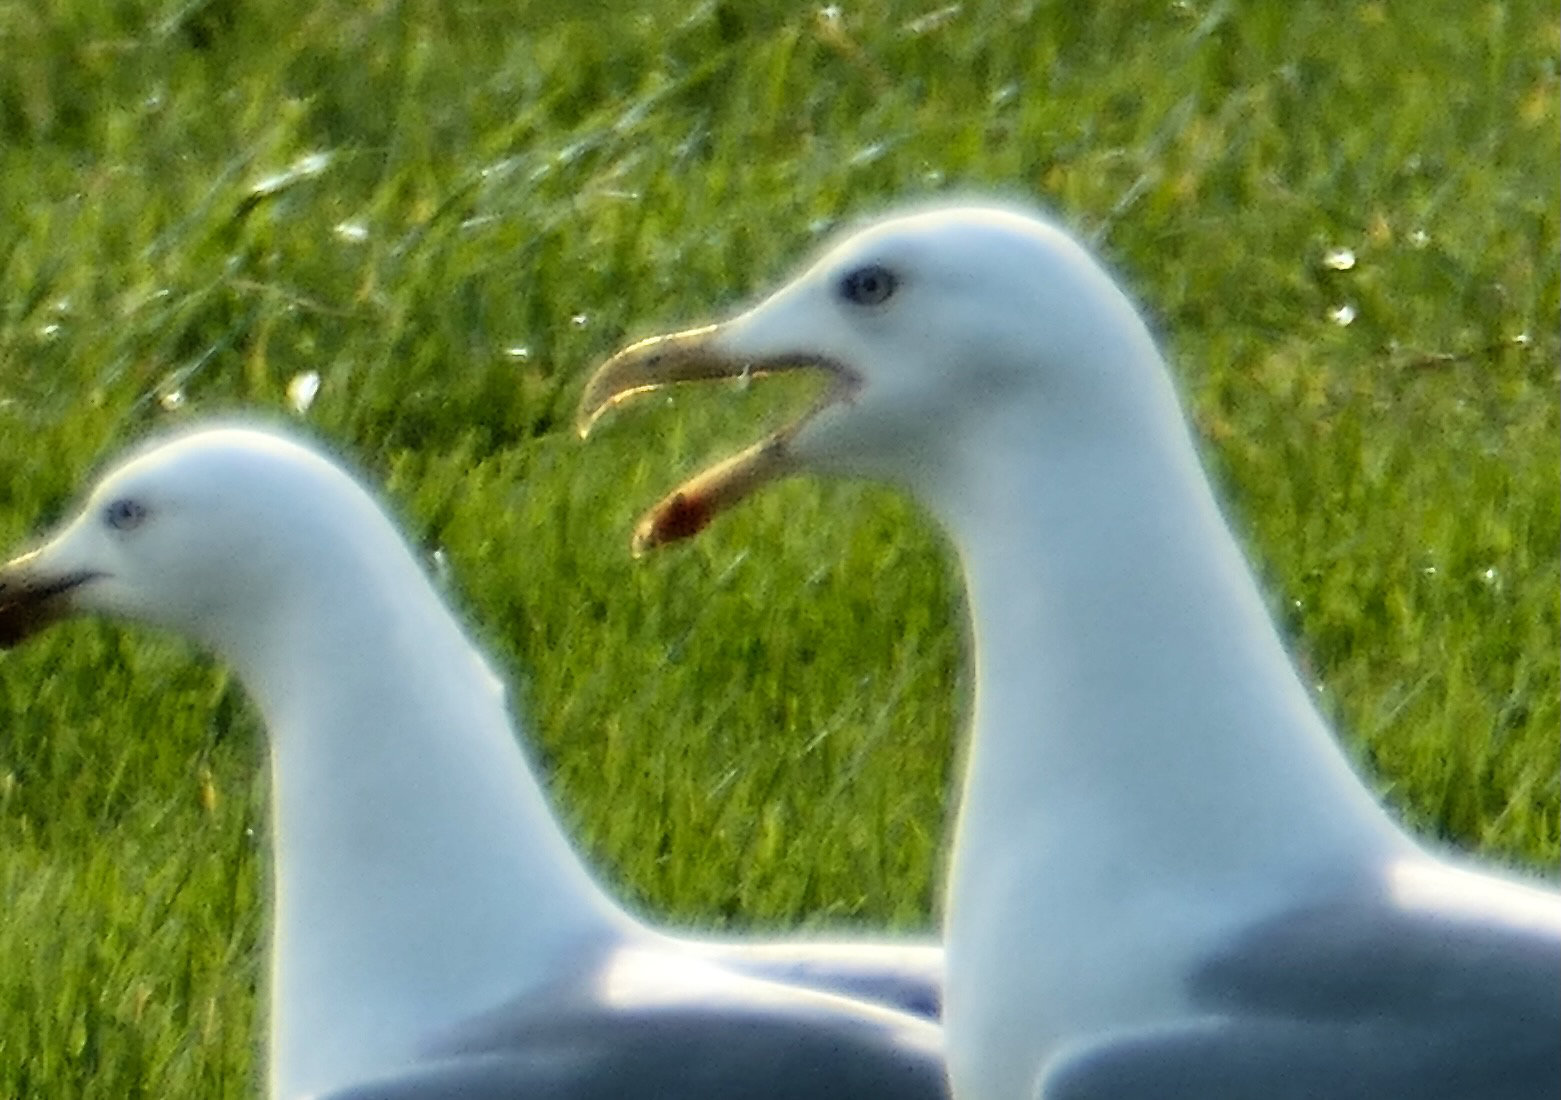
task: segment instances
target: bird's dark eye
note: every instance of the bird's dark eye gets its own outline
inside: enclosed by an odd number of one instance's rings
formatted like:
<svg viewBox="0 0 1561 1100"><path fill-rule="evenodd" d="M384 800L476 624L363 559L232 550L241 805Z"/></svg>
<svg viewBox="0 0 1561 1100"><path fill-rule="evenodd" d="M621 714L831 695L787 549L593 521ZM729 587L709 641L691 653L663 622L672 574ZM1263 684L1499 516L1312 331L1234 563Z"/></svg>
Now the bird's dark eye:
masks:
<svg viewBox="0 0 1561 1100"><path fill-rule="evenodd" d="M869 265L854 270L843 276L839 284L839 291L842 297L855 305L870 306L881 304L893 294L897 287L898 280L890 270L880 265Z"/></svg>
<svg viewBox="0 0 1561 1100"><path fill-rule="evenodd" d="M147 516L147 508L140 502L131 498L121 498L113 501L106 508L104 514L105 522L112 528L122 531L132 530L141 524Z"/></svg>

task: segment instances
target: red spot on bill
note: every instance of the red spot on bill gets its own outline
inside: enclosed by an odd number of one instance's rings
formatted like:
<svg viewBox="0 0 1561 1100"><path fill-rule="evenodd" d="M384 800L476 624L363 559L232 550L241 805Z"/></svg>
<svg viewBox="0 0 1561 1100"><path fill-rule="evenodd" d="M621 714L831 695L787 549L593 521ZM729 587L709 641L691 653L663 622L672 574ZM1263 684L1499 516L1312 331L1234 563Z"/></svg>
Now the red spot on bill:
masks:
<svg viewBox="0 0 1561 1100"><path fill-rule="evenodd" d="M712 517L706 498L693 496L680 492L671 497L651 515L651 528L657 543L675 541L695 535L709 523Z"/></svg>
<svg viewBox="0 0 1561 1100"><path fill-rule="evenodd" d="M705 496L676 492L660 504L642 520L635 534L634 547L637 552L654 548L672 542L688 538L698 533L708 525L714 514Z"/></svg>

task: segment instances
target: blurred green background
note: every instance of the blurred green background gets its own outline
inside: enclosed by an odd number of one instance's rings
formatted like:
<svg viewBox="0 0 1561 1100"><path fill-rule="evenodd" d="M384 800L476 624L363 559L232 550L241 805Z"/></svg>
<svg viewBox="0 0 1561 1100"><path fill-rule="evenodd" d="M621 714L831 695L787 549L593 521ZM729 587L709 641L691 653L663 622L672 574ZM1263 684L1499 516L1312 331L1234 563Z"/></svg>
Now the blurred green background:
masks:
<svg viewBox="0 0 1561 1100"><path fill-rule="evenodd" d="M1165 343L1216 472L1306 674L1382 794L1424 837L1553 874L1561 845L1558 642L1561 624L1561 455L1558 430L1561 24L1553 4L1205 2L575 5L567 19L515 0L0 0L0 547L16 547L67 509L81 482L136 438L218 412L289 423L330 445L378 486L512 684L532 743L579 844L628 903L672 924L702 928L931 929L952 759L965 696L960 591L942 540L905 500L862 486L797 481L760 498L687 548L636 563L626 553L633 517L681 476L808 397L790 383L679 393L625 410L584 448L571 433L572 403L588 367L625 339L719 313L785 276L834 225L930 194L981 193L1042 204L1090 239L1138 297ZM239 1097L256 1093L266 825L263 738L238 685L189 646L142 630L82 622L0 658L0 1089L6 1097Z"/></svg>

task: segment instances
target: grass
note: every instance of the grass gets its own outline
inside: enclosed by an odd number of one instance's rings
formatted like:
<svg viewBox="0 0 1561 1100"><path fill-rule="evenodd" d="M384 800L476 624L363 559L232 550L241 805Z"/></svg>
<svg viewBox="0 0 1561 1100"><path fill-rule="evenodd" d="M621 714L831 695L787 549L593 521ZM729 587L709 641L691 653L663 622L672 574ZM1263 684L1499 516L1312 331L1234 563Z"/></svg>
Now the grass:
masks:
<svg viewBox="0 0 1561 1100"><path fill-rule="evenodd" d="M1552 7L1537 2L1319 5L1203 0L1105 5L890 2L820 12L783 4L588 5L566 21L509 0L65 0L0 3L0 546L15 546L67 507L79 483L133 438L234 408L295 423L357 462L448 576L451 596L510 674L564 814L601 872L642 911L694 927L931 927L961 678L958 586L940 538L906 502L863 486L796 482L763 497L686 550L634 564L625 551L632 517L679 476L800 396L783 386L677 396L678 412L626 412L584 450L568 429L581 372L625 337L700 318L780 278L830 225L907 197L975 190L1040 201L1090 236L1141 299L1166 343L1217 472L1303 665L1383 795L1426 837L1552 874L1561 849L1557 633L1561 633L1561 456L1558 452L1561 33ZM255 989L265 893L264 742L237 684L186 645L144 631L84 622L0 660L0 1095L18 1097L250 1096L257 1086ZM306 416L287 410L288 382L314 370L321 388Z"/></svg>

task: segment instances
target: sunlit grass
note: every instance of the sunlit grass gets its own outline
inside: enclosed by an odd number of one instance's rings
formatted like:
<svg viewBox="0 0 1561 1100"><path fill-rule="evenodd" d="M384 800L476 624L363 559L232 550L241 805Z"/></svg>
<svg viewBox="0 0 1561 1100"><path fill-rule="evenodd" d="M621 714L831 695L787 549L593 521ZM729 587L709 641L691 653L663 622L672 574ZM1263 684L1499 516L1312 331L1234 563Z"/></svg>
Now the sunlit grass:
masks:
<svg viewBox="0 0 1561 1100"><path fill-rule="evenodd" d="M1043 203L1091 238L1144 304L1174 361L1215 469L1305 667L1381 791L1425 835L1521 865L1552 869L1561 851L1558 684L1561 584L1558 28L1551 7L1534 3L1313 6L1222 3L874 5L827 15L789 5L592 6L568 22L510 2L60 0L0 6L0 544L11 547L65 508L80 481L133 438L210 412L252 409L329 441L378 484L421 546L444 553L452 599L508 672L563 813L603 874L645 912L695 925L931 928L953 737L962 713L959 591L941 542L906 502L860 486L795 483L762 498L688 549L635 564L625 552L633 516L679 476L796 396L783 387L689 394L622 414L583 449L568 428L581 372L626 337L711 314L781 277L829 227L904 197L979 190ZM238 687L192 650L142 631L78 623L0 661L0 1096L252 1096L265 837L264 743ZM287 411L288 382L314 370L321 386L305 417Z"/></svg>

